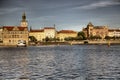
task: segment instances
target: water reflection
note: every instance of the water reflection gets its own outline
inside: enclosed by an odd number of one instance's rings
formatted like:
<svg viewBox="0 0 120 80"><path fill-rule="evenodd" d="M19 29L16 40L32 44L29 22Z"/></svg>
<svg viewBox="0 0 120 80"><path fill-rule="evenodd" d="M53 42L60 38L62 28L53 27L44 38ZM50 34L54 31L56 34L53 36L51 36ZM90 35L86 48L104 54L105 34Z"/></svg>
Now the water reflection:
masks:
<svg viewBox="0 0 120 80"><path fill-rule="evenodd" d="M69 46L65 45L67 46L41 46L37 47L17 48L0 48L0 79L5 80L16 80L20 79L35 80L120 80L120 46L118 45L114 45L108 48L106 45L77 45Z"/></svg>
<svg viewBox="0 0 120 80"><path fill-rule="evenodd" d="M17 48L11 47L7 48L9 47L3 47L5 48L0 48L1 49L0 52L0 67L1 71L0 69L1 77L0 78L2 78L2 80L10 79L14 80L13 79L17 80L19 77L24 76L28 76L26 75L30 72L27 70L27 65L29 62L28 56L28 52L26 48Z"/></svg>
<svg viewBox="0 0 120 80"><path fill-rule="evenodd" d="M120 59L120 53L119 55L120 50L118 52L118 49L120 49L119 47L120 46L114 46L116 47L112 46L111 48L106 48L105 44L104 46L97 46L94 48L89 48L87 52L86 50L86 54L88 55L85 56L86 60L85 63L86 61L86 70L87 68L86 72L87 78L89 80L120 80L120 61L119 63Z"/></svg>

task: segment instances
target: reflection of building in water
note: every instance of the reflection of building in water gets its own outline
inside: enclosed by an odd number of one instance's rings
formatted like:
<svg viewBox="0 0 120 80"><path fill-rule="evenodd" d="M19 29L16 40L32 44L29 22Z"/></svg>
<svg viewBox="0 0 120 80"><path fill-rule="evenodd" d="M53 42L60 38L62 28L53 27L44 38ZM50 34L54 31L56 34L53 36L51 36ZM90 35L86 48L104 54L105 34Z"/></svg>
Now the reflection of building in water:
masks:
<svg viewBox="0 0 120 80"><path fill-rule="evenodd" d="M19 56L20 57L16 58L16 61L17 65L21 67L21 70L20 70L22 74L21 75L27 76L27 73L29 73L28 69L27 71L28 65L27 66L28 62L29 64L28 53L26 49L24 49L19 53L23 55L19 55Z"/></svg>
<svg viewBox="0 0 120 80"><path fill-rule="evenodd" d="M1 79L3 80L8 80L8 78L12 77L11 80L13 77L14 80L18 80L19 79L14 79L14 78L18 78L24 75L25 76L29 76L28 73L30 73L28 69L29 59L28 57L29 53L28 55L28 50L25 48L21 48L9 47L5 47L0 49L3 49L1 50L0 51L0 73L2 73L2 75L4 74L3 78L5 79ZM0 80L1 78L3 76L1 76L0 76Z"/></svg>
<svg viewBox="0 0 120 80"><path fill-rule="evenodd" d="M99 50L97 47L96 48L95 47L96 51L89 53L88 51L87 56L83 57L85 58L85 63L86 61L85 65L86 63L85 68L88 70L86 71L87 75L86 74L87 79L85 80L97 80L101 78L101 79L106 80L106 79L109 80L111 78L114 80L115 78L115 76L112 76L116 74L117 68L115 71L115 66L117 66L117 65L113 63L116 63L116 60L112 60L115 58L113 57L114 55L113 53L112 56L107 56L110 55L105 53L107 52L103 51L100 51L101 48L99 46ZM98 49L99 51L99 53L97 53L97 51ZM103 47L102 45L101 47Z"/></svg>
<svg viewBox="0 0 120 80"><path fill-rule="evenodd" d="M28 69L29 65L28 67L29 62L28 53L27 49L23 49L23 51L21 48L20 52L18 52L16 57L15 60L16 65L20 68L19 69L18 71L20 72L20 75L18 75L22 78L23 77L26 78L24 77L29 77L29 75L30 71Z"/></svg>

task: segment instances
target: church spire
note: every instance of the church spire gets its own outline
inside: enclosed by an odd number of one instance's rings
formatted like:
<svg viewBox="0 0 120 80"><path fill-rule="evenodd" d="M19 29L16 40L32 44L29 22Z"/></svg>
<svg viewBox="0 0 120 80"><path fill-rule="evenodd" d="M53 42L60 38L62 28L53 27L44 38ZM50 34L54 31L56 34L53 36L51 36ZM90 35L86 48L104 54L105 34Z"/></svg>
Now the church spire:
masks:
<svg viewBox="0 0 120 80"><path fill-rule="evenodd" d="M22 16L22 21L26 21L26 16L25 11Z"/></svg>
<svg viewBox="0 0 120 80"><path fill-rule="evenodd" d="M26 16L25 11L22 15L21 26L22 27L28 27L28 23L26 19Z"/></svg>

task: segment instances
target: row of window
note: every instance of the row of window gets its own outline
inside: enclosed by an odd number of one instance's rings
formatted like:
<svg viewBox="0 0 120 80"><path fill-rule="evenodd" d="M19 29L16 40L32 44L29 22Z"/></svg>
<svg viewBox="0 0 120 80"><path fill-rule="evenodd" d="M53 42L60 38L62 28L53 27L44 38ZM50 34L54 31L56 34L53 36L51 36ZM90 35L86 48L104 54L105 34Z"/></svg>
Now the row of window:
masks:
<svg viewBox="0 0 120 80"><path fill-rule="evenodd" d="M4 33L11 34L28 34L28 32L26 31L8 31L10 32L6 32Z"/></svg>
<svg viewBox="0 0 120 80"><path fill-rule="evenodd" d="M4 35L4 38L20 38L27 37L27 35L23 35L25 36L21 35L12 35L8 36Z"/></svg>
<svg viewBox="0 0 120 80"><path fill-rule="evenodd" d="M9 44L10 43L18 42L18 40L9 40Z"/></svg>

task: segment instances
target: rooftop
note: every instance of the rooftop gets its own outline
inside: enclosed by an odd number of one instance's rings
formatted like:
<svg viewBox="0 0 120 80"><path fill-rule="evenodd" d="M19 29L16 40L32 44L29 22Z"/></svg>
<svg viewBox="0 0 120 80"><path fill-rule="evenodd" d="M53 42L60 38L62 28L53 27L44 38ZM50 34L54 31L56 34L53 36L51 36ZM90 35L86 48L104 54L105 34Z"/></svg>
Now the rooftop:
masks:
<svg viewBox="0 0 120 80"><path fill-rule="evenodd" d="M55 29L55 27L44 27L44 29Z"/></svg>
<svg viewBox="0 0 120 80"><path fill-rule="evenodd" d="M58 33L78 33L76 31L70 30L60 30L62 31L58 31Z"/></svg>
<svg viewBox="0 0 120 80"><path fill-rule="evenodd" d="M31 28L30 32L43 32L44 30L43 29L39 29L33 30Z"/></svg>
<svg viewBox="0 0 120 80"><path fill-rule="evenodd" d="M11 31L15 28L16 28L20 31L24 31L25 29L29 29L27 27L15 26L3 26L3 30L6 29L9 31Z"/></svg>

